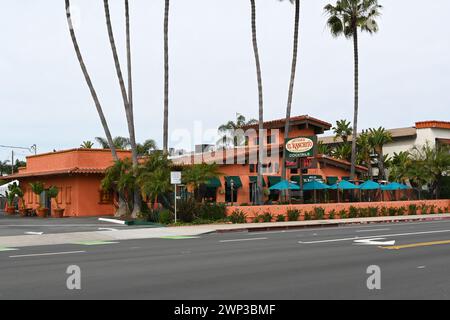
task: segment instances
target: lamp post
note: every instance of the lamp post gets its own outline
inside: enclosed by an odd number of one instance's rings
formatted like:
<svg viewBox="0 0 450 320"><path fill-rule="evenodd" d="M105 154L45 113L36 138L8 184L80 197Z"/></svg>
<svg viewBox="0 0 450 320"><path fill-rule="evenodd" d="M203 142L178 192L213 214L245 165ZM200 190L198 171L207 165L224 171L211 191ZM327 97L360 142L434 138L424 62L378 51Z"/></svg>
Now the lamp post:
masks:
<svg viewBox="0 0 450 320"><path fill-rule="evenodd" d="M230 182L231 192L231 203L233 207L234 204L234 181L232 178Z"/></svg>

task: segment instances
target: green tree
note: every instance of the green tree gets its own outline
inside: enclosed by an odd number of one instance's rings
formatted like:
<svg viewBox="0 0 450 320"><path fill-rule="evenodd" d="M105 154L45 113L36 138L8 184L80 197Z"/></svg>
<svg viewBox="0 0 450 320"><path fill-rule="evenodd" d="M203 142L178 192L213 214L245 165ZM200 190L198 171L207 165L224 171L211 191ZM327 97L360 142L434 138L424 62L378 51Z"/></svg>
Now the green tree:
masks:
<svg viewBox="0 0 450 320"><path fill-rule="evenodd" d="M350 161L351 157L351 145L349 144L340 144L334 148L331 153L334 158L347 161Z"/></svg>
<svg viewBox="0 0 450 320"><path fill-rule="evenodd" d="M83 149L92 149L94 147L94 143L90 141L85 141L79 146Z"/></svg>
<svg viewBox="0 0 450 320"><path fill-rule="evenodd" d="M354 47L354 109L353 132L355 136L352 142L351 175L351 179L354 179L355 175L357 155L356 138L358 131L359 95L359 65L358 30L372 34L377 32L379 28L376 19L381 15L380 10L383 7L378 4L378 0L338 0L335 5L330 4L326 5L324 9L328 17L327 24L333 36L336 37L343 35L347 38L352 38Z"/></svg>
<svg viewBox="0 0 450 320"><path fill-rule="evenodd" d="M351 126L351 123L345 120L339 120L337 121L336 122L336 126L332 128L333 131L335 135L334 141L336 141L339 137L345 143L347 143L349 138L352 134L353 130Z"/></svg>
<svg viewBox="0 0 450 320"><path fill-rule="evenodd" d="M297 65L298 54L299 38L300 14L300 0L290 0L291 3L295 3L294 31L293 40L293 46L292 61L290 79L288 94L284 132L284 141L288 140L290 128L290 122L294 89L296 73ZM283 148L282 165L282 179L286 181L286 150L287 149Z"/></svg>
<svg viewBox="0 0 450 320"><path fill-rule="evenodd" d="M149 139L145 141L143 142L145 143L138 143L137 146L138 155L141 156L146 156L150 155L151 152L156 150L157 149L157 145L154 139Z"/></svg>
<svg viewBox="0 0 450 320"><path fill-rule="evenodd" d="M187 168L183 172L182 177L183 183L189 186L192 186L194 190L194 196L197 201L201 200L200 199L200 189L201 185L206 184L210 179L215 178L221 175L219 168L217 164L209 164L204 163L200 164L195 164Z"/></svg>
<svg viewBox="0 0 450 320"><path fill-rule="evenodd" d="M379 171L378 178L381 180L385 180L386 175L385 166L385 159L383 151L383 146L388 143L392 141L392 134L383 127L379 127L378 129L372 129L374 128L369 129L369 142L378 156L378 167Z"/></svg>
<svg viewBox="0 0 450 320"><path fill-rule="evenodd" d="M114 138L113 137L112 144L114 149L121 150L128 150L130 147L130 142L129 138L119 136ZM96 137L95 139L100 146L104 149L111 149L110 144L107 139L100 137Z"/></svg>
<svg viewBox="0 0 450 320"><path fill-rule="evenodd" d="M370 135L367 131L363 131L357 138L357 147L358 155L357 162L362 165L366 166L368 169L369 180L373 180L372 160L373 148L370 142ZM351 153L351 148L350 151Z"/></svg>
<svg viewBox="0 0 450 320"><path fill-rule="evenodd" d="M244 135L237 134L239 130L243 130L247 126L258 124L258 120L254 119L247 120L245 116L241 114L236 114L236 121L229 121L218 128L219 134L221 135L221 139L216 143L225 147L230 146L243 146L245 143L245 139Z"/></svg>
<svg viewBox="0 0 450 320"><path fill-rule="evenodd" d="M402 151L398 153L394 152L392 159L392 163L389 172L389 181L395 181L403 183L406 183L409 179L410 174L413 163L410 152L406 151Z"/></svg>

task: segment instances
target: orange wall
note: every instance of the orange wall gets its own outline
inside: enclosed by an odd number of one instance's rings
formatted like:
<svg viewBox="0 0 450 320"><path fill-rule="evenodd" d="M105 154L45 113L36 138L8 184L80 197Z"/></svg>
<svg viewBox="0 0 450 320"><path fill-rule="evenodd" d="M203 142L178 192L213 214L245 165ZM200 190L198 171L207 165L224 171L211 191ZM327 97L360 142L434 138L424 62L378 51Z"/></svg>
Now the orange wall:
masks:
<svg viewBox="0 0 450 320"><path fill-rule="evenodd" d="M289 205L251 206L236 206L227 208L227 214L229 215L234 211L238 209L246 214L248 222L252 222L254 218L267 212L270 212L275 218L279 215L286 215L288 209L296 209L301 211L301 220L304 220L304 213L314 211L314 208L320 207L325 209L326 216L333 210L335 210L337 214L339 211L344 209L348 211L351 206L359 208L376 207L383 208L381 207L394 208L407 207L411 204L416 204L418 208L423 204L436 206L436 214L439 209L446 211L450 206L450 199L445 200L433 200L411 201L376 202L345 203L319 204ZM419 209L417 214L421 214Z"/></svg>

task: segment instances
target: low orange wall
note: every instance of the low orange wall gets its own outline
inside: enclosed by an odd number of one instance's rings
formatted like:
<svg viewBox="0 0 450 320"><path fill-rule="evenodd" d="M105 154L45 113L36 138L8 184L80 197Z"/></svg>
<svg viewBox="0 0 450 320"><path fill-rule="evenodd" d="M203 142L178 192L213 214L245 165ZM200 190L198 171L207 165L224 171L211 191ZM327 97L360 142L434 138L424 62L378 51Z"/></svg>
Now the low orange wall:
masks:
<svg viewBox="0 0 450 320"><path fill-rule="evenodd" d="M434 206L435 212L436 214L440 210L446 213L449 213L450 203L450 199L445 199L443 200L433 200L411 201L374 202L342 203L314 204L290 205L276 205L254 206L232 206L227 208L227 215L231 215L235 210L239 210L246 214L247 220L248 222L252 222L255 217L262 215L268 212L272 214L275 220L278 215L287 215L287 210L292 209L298 209L301 213L300 220L304 220L304 216L305 212L314 212L314 208L323 208L325 211L325 219L333 209L336 213L336 218L339 218L339 211L344 210L349 211L350 207L362 208L377 207L380 209L384 207L388 208L398 208L405 207L407 211L410 204L415 204L417 207L417 214L422 214L421 207L424 204L429 207Z"/></svg>

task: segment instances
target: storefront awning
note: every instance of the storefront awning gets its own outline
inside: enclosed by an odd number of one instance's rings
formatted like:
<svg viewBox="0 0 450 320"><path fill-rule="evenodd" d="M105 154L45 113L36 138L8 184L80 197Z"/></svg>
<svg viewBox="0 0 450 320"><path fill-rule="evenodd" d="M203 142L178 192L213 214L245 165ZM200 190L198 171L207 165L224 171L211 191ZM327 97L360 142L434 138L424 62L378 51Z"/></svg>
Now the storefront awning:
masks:
<svg viewBox="0 0 450 320"><path fill-rule="evenodd" d="M303 182L304 184L315 181L322 182L323 182L323 177L318 175L304 175L303 178ZM295 182L299 184L300 182L300 176L298 175L291 177L291 181Z"/></svg>
<svg viewBox="0 0 450 320"><path fill-rule="evenodd" d="M242 182L239 176L229 176L224 178L228 186L232 186L231 185L232 180L234 184L234 188L241 188L243 186L242 183Z"/></svg>
<svg viewBox="0 0 450 320"><path fill-rule="evenodd" d="M268 180L269 186L273 186L280 182L281 182L281 176L268 176Z"/></svg>
<svg viewBox="0 0 450 320"><path fill-rule="evenodd" d="M251 176L249 177L250 179L250 183L257 183L257 176ZM264 177L263 178L263 187L266 187L266 183Z"/></svg>
<svg viewBox="0 0 450 320"><path fill-rule="evenodd" d="M337 183L338 181L338 177L334 176L329 176L327 177L326 178L327 184L329 185L333 185Z"/></svg>
<svg viewBox="0 0 450 320"><path fill-rule="evenodd" d="M207 188L220 188L222 186L221 182L219 178L212 178L208 180L205 184Z"/></svg>

